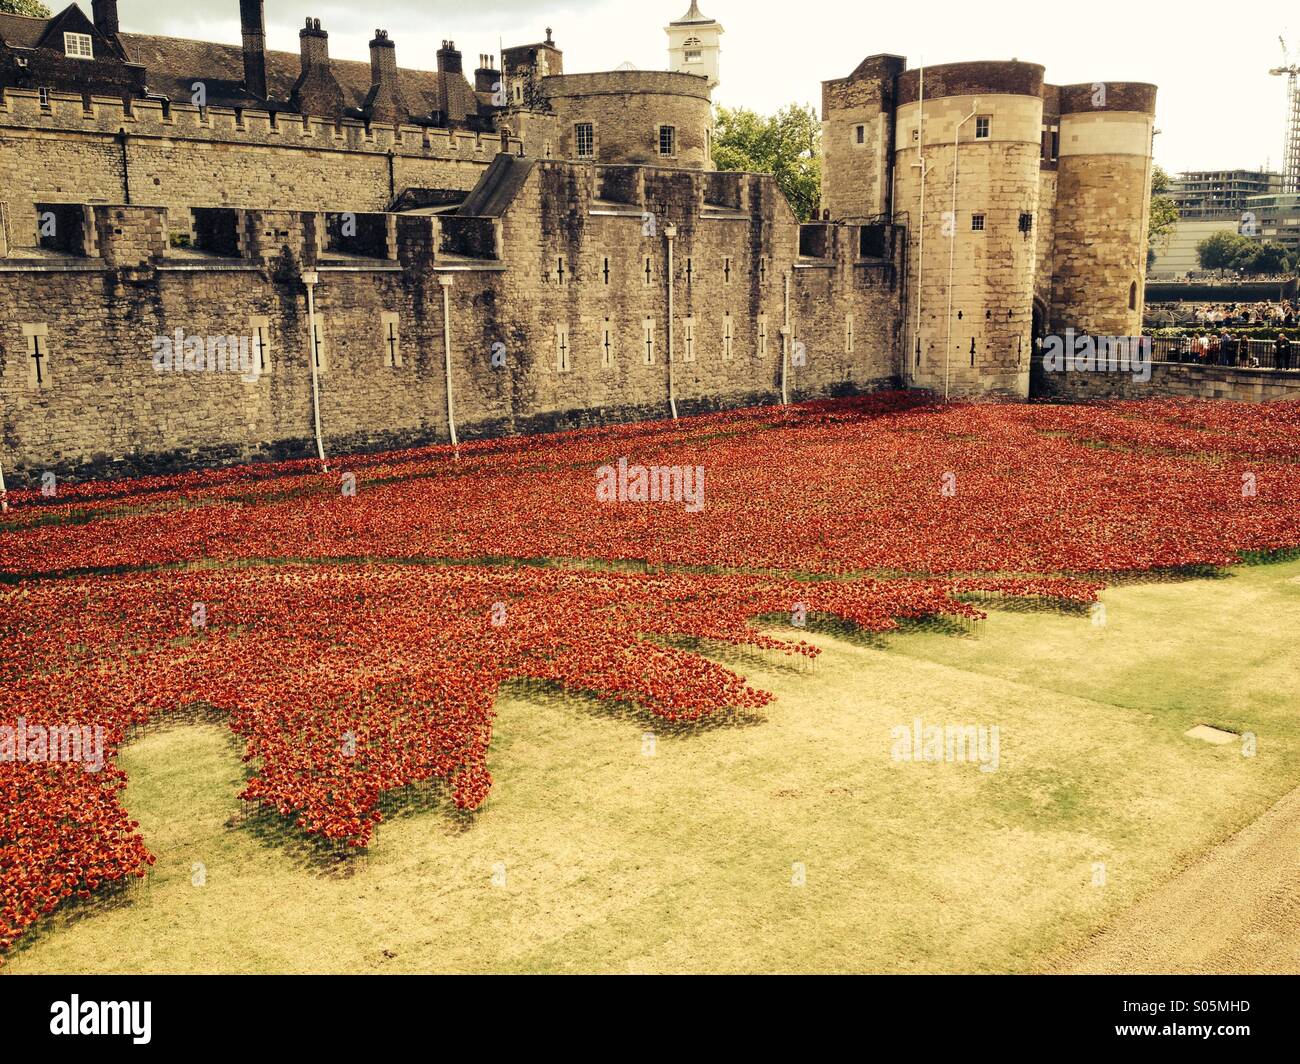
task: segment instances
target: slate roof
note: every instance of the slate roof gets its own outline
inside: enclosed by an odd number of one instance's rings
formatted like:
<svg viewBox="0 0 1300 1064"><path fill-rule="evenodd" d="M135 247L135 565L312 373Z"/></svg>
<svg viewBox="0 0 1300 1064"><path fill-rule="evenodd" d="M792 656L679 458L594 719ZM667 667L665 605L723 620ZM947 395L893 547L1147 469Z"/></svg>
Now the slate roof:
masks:
<svg viewBox="0 0 1300 1064"><path fill-rule="evenodd" d="M50 20L42 18L34 18L0 12L0 40L11 46L30 48L36 47L45 32Z"/></svg>
<svg viewBox="0 0 1300 1064"><path fill-rule="evenodd" d="M462 216L501 217L516 197L534 168L535 161L508 154L498 154L480 178L476 186L455 213Z"/></svg>
<svg viewBox="0 0 1300 1064"><path fill-rule="evenodd" d="M123 33L117 35L129 62L143 65L147 71L146 83L150 92L178 102L190 101L195 81L204 82L209 105L248 107L259 103L245 91L242 46L159 36ZM441 87L445 78L448 96L447 117L458 123L484 112L492 94L478 95L463 74L443 74L436 71L399 68L398 77L403 95L414 119L441 109ZM292 52L266 51L268 92L271 99L286 107L301 72L301 56ZM11 47L36 48L52 25L67 13L44 19L0 13L0 41ZM346 108L363 109L372 88L369 62L332 59L331 68L343 92Z"/></svg>
<svg viewBox="0 0 1300 1064"><path fill-rule="evenodd" d="M192 83L201 80L206 84L209 104L246 106L251 101L243 89L243 55L241 46L157 36L123 33L118 36L131 60L148 68L148 90L181 102L190 100ZM449 118L459 121L479 113L479 99L463 74L444 74L434 71L399 68L398 77L404 98L414 116L426 115L440 108L440 84L447 79ZM301 57L295 53L267 50L266 55L268 94L273 100L288 101L301 72ZM331 59L332 70L343 91L346 107L361 109L365 104L371 88L371 72L369 62Z"/></svg>

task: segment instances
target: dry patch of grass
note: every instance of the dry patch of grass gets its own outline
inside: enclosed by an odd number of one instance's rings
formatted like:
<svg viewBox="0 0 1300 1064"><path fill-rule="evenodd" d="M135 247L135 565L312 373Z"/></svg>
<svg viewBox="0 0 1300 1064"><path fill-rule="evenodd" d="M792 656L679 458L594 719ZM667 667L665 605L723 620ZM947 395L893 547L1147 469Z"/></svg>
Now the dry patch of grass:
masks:
<svg viewBox="0 0 1300 1064"><path fill-rule="evenodd" d="M220 727L191 724L145 735L123 752L131 783L125 800L159 861L144 887L60 916L36 931L11 959L13 972L834 971L1024 971L1075 943L1300 783L1299 562L1239 569L1226 579L1131 585L1107 591L1104 628L1081 616L999 610L975 635L919 628L881 638L818 630L808 636L826 651L812 668L730 648L716 652L780 698L760 716L706 729L669 732L651 718L529 688L502 692L490 764L496 783L486 806L469 820L452 814L437 791L397 795L368 855L339 861L265 815L247 817L236 798L244 777L237 746ZM925 724L999 727L999 770L985 774L975 764L896 762L892 729ZM1256 756L1184 736L1197 723L1256 736Z"/></svg>

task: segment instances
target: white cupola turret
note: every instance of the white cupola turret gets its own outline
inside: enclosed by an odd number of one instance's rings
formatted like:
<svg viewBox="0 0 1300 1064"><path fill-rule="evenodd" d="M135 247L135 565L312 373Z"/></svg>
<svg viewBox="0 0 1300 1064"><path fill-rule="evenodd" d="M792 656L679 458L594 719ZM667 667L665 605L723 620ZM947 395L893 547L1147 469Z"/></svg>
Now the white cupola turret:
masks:
<svg viewBox="0 0 1300 1064"><path fill-rule="evenodd" d="M690 10L680 19L671 23L666 29L669 39L669 70L706 76L711 90L720 82L720 38L724 31L720 23L703 15L699 9L697 0L692 0Z"/></svg>

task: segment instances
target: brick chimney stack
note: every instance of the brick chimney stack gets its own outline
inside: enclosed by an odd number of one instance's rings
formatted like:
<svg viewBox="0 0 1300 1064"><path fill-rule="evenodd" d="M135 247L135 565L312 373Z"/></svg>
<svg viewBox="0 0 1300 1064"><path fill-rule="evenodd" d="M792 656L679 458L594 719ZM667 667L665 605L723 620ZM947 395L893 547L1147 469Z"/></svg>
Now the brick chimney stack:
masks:
<svg viewBox="0 0 1300 1064"><path fill-rule="evenodd" d="M388 30L376 29L374 38L370 43L371 69L372 78L370 91L366 103L366 111L371 120L388 123L402 122L408 118L409 112L401 90L395 55L395 44L389 39Z"/></svg>
<svg viewBox="0 0 1300 1064"><path fill-rule="evenodd" d="M344 106L343 92L332 70L328 48L328 33L321 29L320 20L308 18L304 29L300 30L301 74L293 90L292 101L295 108L301 113L338 120L342 117Z"/></svg>
<svg viewBox="0 0 1300 1064"><path fill-rule="evenodd" d="M92 0L92 20L96 28L107 37L115 37L120 31L120 26L117 0Z"/></svg>
<svg viewBox="0 0 1300 1064"><path fill-rule="evenodd" d="M457 50L454 41L443 41L443 46L437 53L437 69L440 73L449 74L463 74L463 64L462 53Z"/></svg>
<svg viewBox="0 0 1300 1064"><path fill-rule="evenodd" d="M479 66L475 72L475 91L490 93L496 91L496 86L502 81L501 72L496 63L495 57L490 55L479 55Z"/></svg>
<svg viewBox="0 0 1300 1064"><path fill-rule="evenodd" d="M253 97L265 100L268 94L266 63L264 0L240 0L240 4L245 88Z"/></svg>

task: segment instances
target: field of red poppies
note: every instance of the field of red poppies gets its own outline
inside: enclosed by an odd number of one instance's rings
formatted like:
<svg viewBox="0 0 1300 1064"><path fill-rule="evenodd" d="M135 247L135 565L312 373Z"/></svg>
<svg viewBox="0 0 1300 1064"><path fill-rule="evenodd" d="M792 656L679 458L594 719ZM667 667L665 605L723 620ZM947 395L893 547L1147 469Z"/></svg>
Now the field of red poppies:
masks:
<svg viewBox="0 0 1300 1064"><path fill-rule="evenodd" d="M542 681L685 723L770 699L733 671L672 642L682 636L814 657L796 626L805 614L834 616L870 631L889 630L900 618L979 616L972 593L1091 602L1109 573L1233 564L1244 553L1300 548L1300 403L1255 407L1160 401L1102 407L935 405L913 395L896 394L574 433L342 459L325 474L313 463L262 465L129 482L62 485L54 497L19 491L0 528L0 726L100 725L108 758L100 773L77 764L0 761L0 951L67 899L146 872L151 855L118 799L124 783L113 754L138 726L198 705L227 715L252 771L244 796L322 837L363 848L372 838L382 794L412 783L434 782L462 809L477 809L490 794L487 754L498 686L513 679ZM704 470L704 506L598 502L595 470L620 460Z"/></svg>

